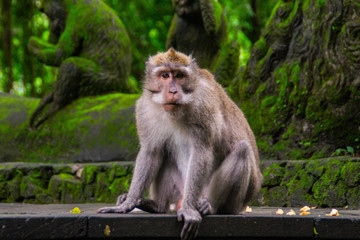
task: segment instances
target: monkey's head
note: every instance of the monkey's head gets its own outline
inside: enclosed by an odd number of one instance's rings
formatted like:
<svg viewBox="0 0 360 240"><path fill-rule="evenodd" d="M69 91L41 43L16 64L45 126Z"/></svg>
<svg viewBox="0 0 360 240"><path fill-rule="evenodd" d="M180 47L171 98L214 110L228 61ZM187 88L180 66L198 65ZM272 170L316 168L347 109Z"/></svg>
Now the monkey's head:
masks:
<svg viewBox="0 0 360 240"><path fill-rule="evenodd" d="M172 4L178 16L184 18L190 18L197 17L199 12L200 12L200 6L198 0L172 0Z"/></svg>
<svg viewBox="0 0 360 240"><path fill-rule="evenodd" d="M173 113L185 105L189 104L193 99L193 93L198 83L198 79L197 77L199 69L195 61L191 56L187 56L170 48L166 53L158 53L157 55L150 57L146 63L146 74L144 84L144 91L150 92L151 100L155 103L162 106L165 111Z"/></svg>
<svg viewBox="0 0 360 240"><path fill-rule="evenodd" d="M51 34L52 34L58 39L63 32L65 28L66 14L67 16L66 8L66 4L72 1L66 0L36 0L36 4L39 10L40 11L46 15L49 19L49 26Z"/></svg>

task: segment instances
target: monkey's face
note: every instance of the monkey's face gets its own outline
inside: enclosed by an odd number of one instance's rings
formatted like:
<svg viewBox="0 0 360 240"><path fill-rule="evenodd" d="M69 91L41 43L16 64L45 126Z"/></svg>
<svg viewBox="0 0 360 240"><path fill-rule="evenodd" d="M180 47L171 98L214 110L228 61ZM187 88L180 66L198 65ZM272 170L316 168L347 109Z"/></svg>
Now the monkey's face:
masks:
<svg viewBox="0 0 360 240"><path fill-rule="evenodd" d="M152 100L157 103L162 105L163 109L167 112L172 112L176 110L182 106L188 103L191 99L191 94L193 91L189 82L189 71L186 67L178 66L162 66L155 70L155 79L157 87L152 91Z"/></svg>
<svg viewBox="0 0 360 240"><path fill-rule="evenodd" d="M193 92L195 91L198 80L196 76L198 71L198 68L194 60L191 56L187 56L171 48L165 53L160 53L148 59L146 70L146 76L144 84L144 89L148 94L150 91L151 101L161 106L167 112L175 112L191 102L193 98Z"/></svg>

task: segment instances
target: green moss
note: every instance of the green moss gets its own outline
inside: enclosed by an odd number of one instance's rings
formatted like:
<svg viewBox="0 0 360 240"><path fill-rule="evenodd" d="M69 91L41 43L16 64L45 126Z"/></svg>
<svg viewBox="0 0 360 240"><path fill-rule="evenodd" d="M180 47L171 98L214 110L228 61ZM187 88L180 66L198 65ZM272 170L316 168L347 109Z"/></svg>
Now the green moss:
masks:
<svg viewBox="0 0 360 240"><path fill-rule="evenodd" d="M0 182L0 200L2 199L6 199L7 197L7 182Z"/></svg>
<svg viewBox="0 0 360 240"><path fill-rule="evenodd" d="M282 186L291 186L293 179L294 178L296 177L298 172L304 168L305 164L305 162L297 161L290 161L286 164L285 169L285 171L283 179L281 183Z"/></svg>
<svg viewBox="0 0 360 240"><path fill-rule="evenodd" d="M97 173L100 171L99 166L95 165L86 165L83 170L82 175L83 182L87 185L93 183L95 181Z"/></svg>
<svg viewBox="0 0 360 240"><path fill-rule="evenodd" d="M214 15L216 27L216 31L218 31L221 25L222 16L223 10L221 4L216 0L211 0L214 7Z"/></svg>
<svg viewBox="0 0 360 240"><path fill-rule="evenodd" d="M284 175L284 167L280 166L280 164L275 163L270 166L264 169L263 174L264 179L263 182L263 186L271 187L272 186L276 186L280 184L282 179Z"/></svg>
<svg viewBox="0 0 360 240"><path fill-rule="evenodd" d="M21 181L20 184L20 196L25 198L35 198L36 195L44 192L47 184L41 180L40 179L32 178L28 176L24 176Z"/></svg>
<svg viewBox="0 0 360 240"><path fill-rule="evenodd" d="M340 160L334 159L335 160L330 160L326 163L325 168L325 172L320 178L313 186L312 190L314 197L320 206L333 206L337 204L342 204L344 197L337 192L346 193L346 187L342 181L339 182L341 171L343 167L344 163ZM339 188L337 191L337 187Z"/></svg>
<svg viewBox="0 0 360 240"><path fill-rule="evenodd" d="M131 178L127 176L128 177L116 178L110 186L109 188L111 193L115 198L120 195L124 193L128 192L131 179Z"/></svg>
<svg viewBox="0 0 360 240"><path fill-rule="evenodd" d="M124 155L129 155L137 152L137 141L136 128L134 118L134 104L140 95L122 94L118 93L94 97L88 97L77 100L64 109L60 111L46 122L36 131L28 131L28 119L31 113L36 107L38 100L7 96L0 97L0 101L1 109L9 109L6 113L0 111L0 128L9 125L8 120L13 126L0 129L0 155L10 156L11 160L42 162L45 161L71 161L71 158L76 159L79 154L90 154L83 151L91 151L95 146L105 152L120 151L114 147L119 145Z"/></svg>
<svg viewBox="0 0 360 240"><path fill-rule="evenodd" d="M324 161L320 161L314 160L316 161L310 161L307 163L305 168L307 173L311 174L316 177L319 178L324 173L325 169L325 163Z"/></svg>
<svg viewBox="0 0 360 240"><path fill-rule="evenodd" d="M355 187L359 185L360 181L360 163L351 162L347 162L341 171L341 178L344 179L348 186L353 187Z"/></svg>

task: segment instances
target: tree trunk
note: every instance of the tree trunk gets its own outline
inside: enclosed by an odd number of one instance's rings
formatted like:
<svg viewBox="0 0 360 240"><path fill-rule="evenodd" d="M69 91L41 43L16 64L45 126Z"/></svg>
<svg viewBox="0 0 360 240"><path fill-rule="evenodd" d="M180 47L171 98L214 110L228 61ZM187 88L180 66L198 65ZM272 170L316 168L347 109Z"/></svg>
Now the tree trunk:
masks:
<svg viewBox="0 0 360 240"><path fill-rule="evenodd" d="M28 45L29 38L33 35L32 26L33 21L32 21L34 10L33 1L23 1L19 3L19 8L20 6L23 13L21 16L21 23L23 31L22 39L23 57L23 67L22 65L23 73L23 83L25 87L26 91L26 96L30 96L34 97L36 96L36 92L34 84L34 59L33 55L29 52Z"/></svg>
<svg viewBox="0 0 360 240"><path fill-rule="evenodd" d="M289 159L316 158L329 156L336 150L340 148L345 149L348 155L359 155L360 145L360 38L360 8L359 1L339 0L324 1L310 0L282 0L269 20L259 39L252 50L251 57L238 83L238 99L257 137L259 148L263 158Z"/></svg>
<svg viewBox="0 0 360 240"><path fill-rule="evenodd" d="M251 6L253 11L253 15L251 20L252 26L252 31L250 36L249 37L249 38L253 44L254 43L259 39L261 31L261 28L258 16L257 0L251 0Z"/></svg>
<svg viewBox="0 0 360 240"><path fill-rule="evenodd" d="M3 31L3 35L2 40L4 53L3 62L2 64L4 68L5 75L7 79L4 85L4 91L8 93L12 89L13 85L12 61L12 41L11 22L11 18L12 14L11 9L11 0L2 0L2 16L1 18Z"/></svg>

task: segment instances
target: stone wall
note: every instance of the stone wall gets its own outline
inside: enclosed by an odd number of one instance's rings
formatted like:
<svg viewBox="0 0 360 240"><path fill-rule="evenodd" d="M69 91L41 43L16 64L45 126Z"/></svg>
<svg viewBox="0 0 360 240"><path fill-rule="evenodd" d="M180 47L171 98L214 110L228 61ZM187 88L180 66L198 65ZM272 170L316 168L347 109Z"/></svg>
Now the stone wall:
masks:
<svg viewBox="0 0 360 240"><path fill-rule="evenodd" d="M73 203L98 202L115 203L117 196L127 191L130 185L133 162L113 162L107 163L61 164L17 163L3 163L0 167L0 202L50 203ZM262 161L261 166L264 177L263 186L258 198L250 205L259 206L301 206L308 205L322 207L360 207L360 158L332 158L307 161Z"/></svg>
<svg viewBox="0 0 360 240"><path fill-rule="evenodd" d="M48 203L72 203L115 202L117 196L127 191L130 183L133 166L133 162L110 162L112 163L70 164L47 164L25 163L9 163L1 164L0 169L0 202Z"/></svg>
<svg viewBox="0 0 360 240"><path fill-rule="evenodd" d="M266 161L262 162L261 166L264 177L263 185L259 199L253 204L257 205L278 206L301 206L308 205L322 207L360 207L360 158L332 158L307 161Z"/></svg>

